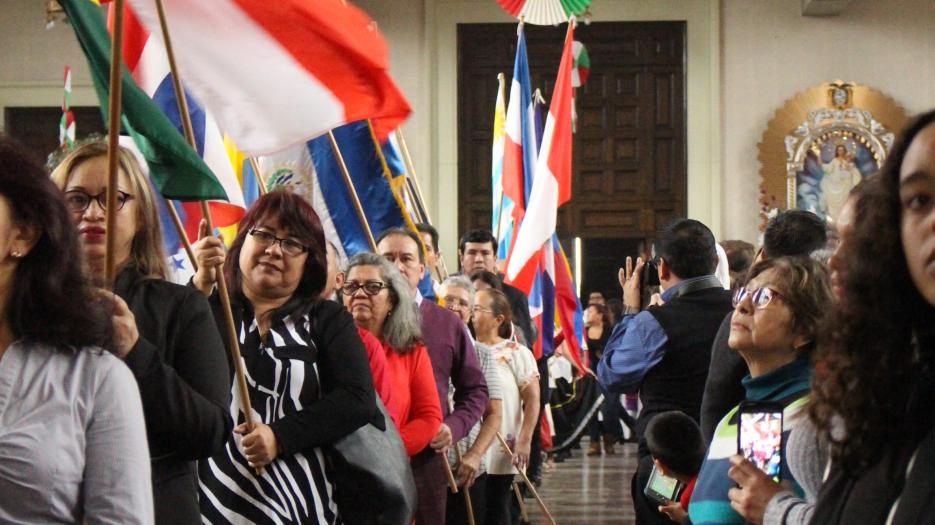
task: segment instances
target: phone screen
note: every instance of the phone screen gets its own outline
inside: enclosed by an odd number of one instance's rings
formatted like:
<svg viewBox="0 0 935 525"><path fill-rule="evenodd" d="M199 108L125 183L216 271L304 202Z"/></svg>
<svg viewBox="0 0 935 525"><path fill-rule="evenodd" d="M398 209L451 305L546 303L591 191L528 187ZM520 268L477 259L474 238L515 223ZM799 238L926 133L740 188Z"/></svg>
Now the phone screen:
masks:
<svg viewBox="0 0 935 525"><path fill-rule="evenodd" d="M657 471L650 484L651 487L656 493L668 496L667 499L671 501L678 485L678 480L662 475Z"/></svg>
<svg viewBox="0 0 935 525"><path fill-rule="evenodd" d="M658 469L654 466L646 487L644 493L651 499L659 503L664 505L676 500L681 489L681 482L674 478L663 475Z"/></svg>
<svg viewBox="0 0 935 525"><path fill-rule="evenodd" d="M741 411L739 425L739 452L758 468L776 481L780 481L782 440L782 411L754 411Z"/></svg>

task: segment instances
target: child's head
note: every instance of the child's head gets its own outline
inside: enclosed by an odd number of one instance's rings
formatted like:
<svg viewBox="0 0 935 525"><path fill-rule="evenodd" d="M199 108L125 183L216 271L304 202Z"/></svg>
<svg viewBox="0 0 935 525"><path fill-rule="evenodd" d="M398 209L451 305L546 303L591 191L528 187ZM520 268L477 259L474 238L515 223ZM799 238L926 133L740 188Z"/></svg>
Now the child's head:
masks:
<svg viewBox="0 0 935 525"><path fill-rule="evenodd" d="M670 411L656 415L649 423L644 434L650 454L672 475L679 477L689 478L693 477L699 472L706 453L706 446L699 426L687 415L678 411Z"/></svg>

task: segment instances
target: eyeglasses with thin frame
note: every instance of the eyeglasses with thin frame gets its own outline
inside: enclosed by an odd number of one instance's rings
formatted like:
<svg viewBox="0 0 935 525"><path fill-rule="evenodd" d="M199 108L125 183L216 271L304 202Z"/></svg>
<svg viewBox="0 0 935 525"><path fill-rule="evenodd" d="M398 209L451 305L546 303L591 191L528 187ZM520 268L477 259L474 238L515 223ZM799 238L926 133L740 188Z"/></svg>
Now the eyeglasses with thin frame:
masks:
<svg viewBox="0 0 935 525"><path fill-rule="evenodd" d="M493 313L493 309L483 307L479 305L475 305L472 309L472 312L476 313L479 312Z"/></svg>
<svg viewBox="0 0 935 525"><path fill-rule="evenodd" d="M96 201L102 210L106 210L106 190L97 194L92 195L83 190L75 189L64 192L66 206L69 211L73 213L82 213L86 211L90 205L92 201ZM134 199L132 194L117 190L116 211L122 210L127 201Z"/></svg>
<svg viewBox="0 0 935 525"><path fill-rule="evenodd" d="M309 247L295 240L286 238L280 238L269 232L261 229L254 228L248 232L260 246L269 247L278 242L279 243L283 253L292 256L297 256L309 251Z"/></svg>
<svg viewBox="0 0 935 525"><path fill-rule="evenodd" d="M467 309L470 307L470 303L467 301L458 297L452 296L446 296L443 298L445 306L453 307L457 307L463 309Z"/></svg>
<svg viewBox="0 0 935 525"><path fill-rule="evenodd" d="M373 280L360 283L354 281L346 282L341 288L343 294L349 296L353 296L357 291L362 289L366 295L371 296L377 295L384 289L389 287L389 285L383 282Z"/></svg>
<svg viewBox="0 0 935 525"><path fill-rule="evenodd" d="M774 297L783 297L780 293L773 289L768 287L763 287L756 289L749 289L745 287L741 287L735 294L733 300L733 305L735 308L745 299L749 296L751 300L751 304L757 309L765 309Z"/></svg>

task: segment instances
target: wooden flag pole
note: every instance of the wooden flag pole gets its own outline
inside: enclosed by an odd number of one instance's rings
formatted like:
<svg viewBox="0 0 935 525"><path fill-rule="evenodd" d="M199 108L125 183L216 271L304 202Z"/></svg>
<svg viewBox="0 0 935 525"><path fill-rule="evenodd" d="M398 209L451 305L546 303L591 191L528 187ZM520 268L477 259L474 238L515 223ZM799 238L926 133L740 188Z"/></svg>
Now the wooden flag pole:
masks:
<svg viewBox="0 0 935 525"><path fill-rule="evenodd" d="M556 525L557 524L541 498L533 484L529 479L524 470L517 468L517 471L528 488L536 500L538 504L552 525ZM512 458L514 454L500 432L497 432L496 436L505 450L507 451L508 455Z"/></svg>
<svg viewBox="0 0 935 525"><path fill-rule="evenodd" d="M232 312L228 288L223 272L223 265L219 265L216 269L216 281L227 328L230 352L234 366L241 406L244 412L248 429L252 431L255 425L240 351L238 334ZM155 0L159 16L161 29L166 49L181 119L187 140L193 150L197 151L191 120L178 71L176 65L162 0ZM210 210L206 200L200 201L203 216L207 223L208 232L214 232ZM256 474L262 474L262 468L258 468ZM118 13L117 20L123 19Z"/></svg>
<svg viewBox="0 0 935 525"><path fill-rule="evenodd" d="M250 157L249 161L254 172L256 180L258 184L258 191L260 195L265 195L267 191L266 183L264 179L261 171L259 162L256 157Z"/></svg>
<svg viewBox="0 0 935 525"><path fill-rule="evenodd" d="M192 246L180 218L172 200L164 198L164 202L169 213L171 219L178 233L188 257L192 266L193 270L197 272L197 262L196 262Z"/></svg>
<svg viewBox="0 0 935 525"><path fill-rule="evenodd" d="M516 497L522 519L525 523L529 523L530 521L527 508L523 498L521 490L517 482L512 482L512 488Z"/></svg>
<svg viewBox="0 0 935 525"><path fill-rule="evenodd" d="M106 226L105 249L105 284L106 288L112 288L116 274L115 247L118 166L119 156L119 142L122 90L122 73L121 69L123 30L123 16L124 0L114 0L115 20L112 36L111 63L109 84L108 125L108 180L106 190Z"/></svg>
<svg viewBox="0 0 935 525"><path fill-rule="evenodd" d="M412 179L416 192L416 196L418 200L422 205L425 216L425 222L429 224L433 224L428 212L428 210L424 203L425 202L422 190L418 180L410 154L402 132L401 128L397 128L395 134L400 147L407 173L408 178ZM443 255L439 254L439 261L441 266L440 275L443 271L445 279L450 275Z"/></svg>
<svg viewBox="0 0 935 525"><path fill-rule="evenodd" d="M341 171L346 185L353 202L362 227L366 233L371 250L376 254L377 246L373 234L356 190L333 132L329 130L328 135L331 147Z"/></svg>
<svg viewBox="0 0 935 525"><path fill-rule="evenodd" d="M450 488L453 494L457 494L459 492L457 484L452 471L451 466L448 460L447 454L444 454L443 460L443 464L445 471L447 480Z"/></svg>
<svg viewBox="0 0 935 525"><path fill-rule="evenodd" d="M401 185L401 190L404 194L397 194L397 188L394 188L393 178L371 119L367 119L368 129L377 155L381 163L382 168L390 186L391 191L400 202L401 209L405 207L411 221L414 215L417 222L431 224L428 218L427 212L424 208L424 204L418 199L416 199L409 186L412 179L407 175L404 175L404 184ZM419 247L422 251L423 255L427 257L426 249L421 236L413 223L413 231L419 240ZM409 193L410 201L412 202L415 209L409 210L406 205L405 193ZM437 266L436 271L439 277L439 283L443 280ZM410 170L408 164L406 170Z"/></svg>
<svg viewBox="0 0 935 525"><path fill-rule="evenodd" d="M468 525L476 525L471 497L469 488L465 487L463 491L467 516ZM454 446L457 460L459 464L463 461L463 457L457 442Z"/></svg>

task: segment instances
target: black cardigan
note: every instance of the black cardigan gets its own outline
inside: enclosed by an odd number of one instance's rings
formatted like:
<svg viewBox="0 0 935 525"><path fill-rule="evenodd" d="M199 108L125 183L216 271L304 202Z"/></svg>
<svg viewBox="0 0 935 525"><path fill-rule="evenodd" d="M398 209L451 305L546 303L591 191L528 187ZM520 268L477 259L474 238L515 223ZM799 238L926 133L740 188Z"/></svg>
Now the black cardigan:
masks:
<svg viewBox="0 0 935 525"><path fill-rule="evenodd" d="M230 373L225 351L206 298L196 290L157 279L146 278L134 270L128 268L119 275L114 288L115 293L125 300L133 313L139 333L139 340L125 359L140 388L151 458L156 523L174 524L201 523L198 501L198 484L194 460L209 457L223 446L233 426L229 413Z"/></svg>
<svg viewBox="0 0 935 525"><path fill-rule="evenodd" d="M308 309L311 341L317 349L315 359L319 377L317 382L308 381L300 394L310 402L302 409L276 420L269 425L276 437L280 454L294 454L331 444L369 422L382 428L382 416L376 406L376 396L367 354L350 314L343 306L329 300L316 300L307 305L296 307L296 311ZM232 311L238 330L244 320L248 326L255 315L248 301L241 296L232 298ZM219 330L227 330L216 289L210 299ZM248 369L259 349L250 345L241 348L241 353ZM270 330L283 330L283 314L275 315ZM320 383L320 393L316 387ZM228 343L226 336L223 343Z"/></svg>

